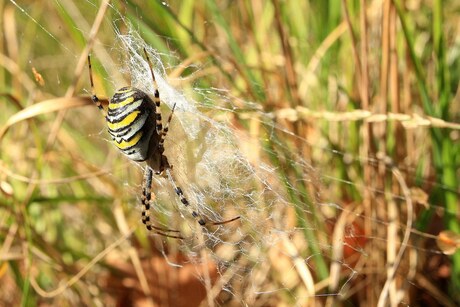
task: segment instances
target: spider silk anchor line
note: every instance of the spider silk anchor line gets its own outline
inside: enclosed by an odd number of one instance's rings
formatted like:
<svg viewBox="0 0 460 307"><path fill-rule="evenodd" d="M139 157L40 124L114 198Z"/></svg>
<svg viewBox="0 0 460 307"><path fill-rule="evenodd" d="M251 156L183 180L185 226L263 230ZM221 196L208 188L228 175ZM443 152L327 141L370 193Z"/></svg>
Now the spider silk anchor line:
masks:
<svg viewBox="0 0 460 307"><path fill-rule="evenodd" d="M175 104L163 128L162 115L160 109L161 102L159 90L148 53L144 47L144 53L150 69L154 91L153 101L145 92L131 86L127 86L117 90L110 101L106 112L95 92L90 55L88 55L88 63L92 100L101 111L105 117L109 133L116 146L130 159L137 162L146 162L142 192L142 221L148 230L160 235L173 238L184 239L179 235L170 234L180 232L177 230L162 228L154 225L150 217L150 203L152 199L152 185L153 173L160 175L165 172L182 204L186 207L201 226L212 225L221 225L238 220L240 216L224 221L208 221L193 209L182 190L176 183L172 173L172 167L164 153L164 142L169 130L169 125L174 114Z"/></svg>

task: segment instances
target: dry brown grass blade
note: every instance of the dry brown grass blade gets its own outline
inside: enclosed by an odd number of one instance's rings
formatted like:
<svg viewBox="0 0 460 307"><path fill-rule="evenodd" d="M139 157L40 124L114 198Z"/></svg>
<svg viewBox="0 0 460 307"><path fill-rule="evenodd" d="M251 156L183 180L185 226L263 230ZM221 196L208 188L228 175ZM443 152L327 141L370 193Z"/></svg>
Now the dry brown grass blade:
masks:
<svg viewBox="0 0 460 307"><path fill-rule="evenodd" d="M18 110L22 110L23 108L22 104L19 99L19 98L12 94L11 93L3 92L4 93L0 93L0 97L3 97L11 102Z"/></svg>
<svg viewBox="0 0 460 307"><path fill-rule="evenodd" d="M391 284L395 281L395 277L398 271L398 267L401 265L403 256L406 251L411 252L408 249L413 221L414 211L412 199L410 195L410 191L403 176L397 167L392 167L392 172L396 180L399 184L402 192L405 198L407 208L406 211L406 223L402 241L400 247L392 265L387 268L387 279L380 294L377 305L382 307L387 305L388 299L390 299L389 295ZM403 287L400 286L400 296L398 295L399 302L395 303L399 305L404 297ZM409 281L414 278L415 271L409 271L406 277ZM392 305L396 302L391 301ZM404 287L409 286L406 283Z"/></svg>
<svg viewBox="0 0 460 307"><path fill-rule="evenodd" d="M5 45L7 49L7 53L10 58L13 62L18 63L19 53L18 41L16 24L15 15L15 9L13 6L7 5L4 12L4 21L3 23L5 39L6 44ZM19 91L21 87L21 83L14 77L12 80L12 88L15 91Z"/></svg>
<svg viewBox="0 0 460 307"><path fill-rule="evenodd" d="M275 17L275 25L280 41L282 49L285 62L284 69L284 77L288 86L292 96L292 100L289 101L292 107L297 106L301 104L298 88L298 83L295 70L294 63L295 63L294 54L292 50L291 45L289 42L289 34L282 20L281 14L281 9L280 5L278 1L272 1Z"/></svg>
<svg viewBox="0 0 460 307"><path fill-rule="evenodd" d="M9 118L0 130L0 142L10 127L22 121L33 118L40 115L51 113L61 110L71 109L93 104L90 97L74 97L68 98L60 97L43 101L32 105L16 113Z"/></svg>
<svg viewBox="0 0 460 307"><path fill-rule="evenodd" d="M12 59L4 54L0 53L0 67L4 67L11 75L15 76L15 77L22 86L29 92L34 92L36 86L35 84L26 73L24 73L17 63Z"/></svg>
<svg viewBox="0 0 460 307"><path fill-rule="evenodd" d="M361 109L356 109L352 111L340 112L322 111L318 111L302 106L294 108L282 108L274 111L274 114L277 119L281 119L293 122L299 120L311 121L312 119L317 120L324 120L332 122L363 121L369 123L389 122L392 121L401 123L402 127L407 130L422 127L433 127L460 130L460 123L448 122L441 119L432 117L425 115L401 113L395 113L391 112L385 113L374 113L370 111ZM247 118L252 118L256 116L256 113L246 113Z"/></svg>
<svg viewBox="0 0 460 307"><path fill-rule="evenodd" d="M431 295L435 298L440 305L440 306L453 307L457 306L452 300L452 298L447 295L441 290L440 290L436 284L427 277L425 273L417 273L417 274L414 280L418 286L424 289Z"/></svg>
<svg viewBox="0 0 460 307"><path fill-rule="evenodd" d="M329 282L329 290L333 293L340 291L339 284L343 276L343 271L342 263L344 262L345 254L344 250L348 243L346 241L346 235L347 227L354 224L354 219L362 214L362 207L360 206L353 205L349 209L342 212L334 225L332 242L333 242L331 253L331 258ZM334 296L327 297L326 306L337 306L339 297Z"/></svg>
<svg viewBox="0 0 460 307"><path fill-rule="evenodd" d="M183 61L182 63L172 70L168 77L173 79L178 78L181 76L185 69L197 62L201 61L204 58L210 55L210 52L204 51L202 52L198 52L192 55Z"/></svg>
<svg viewBox="0 0 460 307"><path fill-rule="evenodd" d="M95 257L75 275L57 288L51 291L46 291L41 288L34 277L30 278L31 284L34 289L37 293L43 297L50 298L54 297L61 294L70 287L81 279L94 265L100 261L116 248L126 241L130 237L134 231L134 229L130 229L128 233L127 233L122 236L117 240L102 251Z"/></svg>
<svg viewBox="0 0 460 307"><path fill-rule="evenodd" d="M104 175L109 174L112 170L105 169L94 171L80 175L66 177L64 178L42 179L34 179L27 176L23 176L18 174L7 168L7 164L0 160L0 173L8 177L17 181L39 185L48 185L67 184L75 181L82 180L86 180L90 178L98 177ZM1 184L5 182L0 181L0 190L4 190Z"/></svg>

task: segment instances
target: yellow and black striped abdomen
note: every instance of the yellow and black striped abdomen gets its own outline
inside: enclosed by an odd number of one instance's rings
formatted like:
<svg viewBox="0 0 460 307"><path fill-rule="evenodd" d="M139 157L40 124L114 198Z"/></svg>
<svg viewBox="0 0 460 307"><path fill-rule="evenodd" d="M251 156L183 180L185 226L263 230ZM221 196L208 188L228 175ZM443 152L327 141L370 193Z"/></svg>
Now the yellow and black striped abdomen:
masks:
<svg viewBox="0 0 460 307"><path fill-rule="evenodd" d="M149 158L149 153L150 143L153 134L156 134L155 125L155 105L148 95L138 89L131 87L123 87L116 92L110 100L106 118L108 127L108 131L117 147L129 158L135 161L144 161Z"/></svg>

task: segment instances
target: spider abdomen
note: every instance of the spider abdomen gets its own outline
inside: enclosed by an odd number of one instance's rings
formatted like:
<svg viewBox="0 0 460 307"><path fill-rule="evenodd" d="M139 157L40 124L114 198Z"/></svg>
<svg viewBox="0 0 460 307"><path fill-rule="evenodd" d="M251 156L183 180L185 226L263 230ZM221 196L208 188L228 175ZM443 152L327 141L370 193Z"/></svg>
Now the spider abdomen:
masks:
<svg viewBox="0 0 460 307"><path fill-rule="evenodd" d="M123 87L117 91L110 100L108 107L106 119L109 133L113 140L115 145L130 159L136 161L146 161L149 157L149 148L151 148L151 142L158 142L158 136L155 129L155 105L148 95L141 90L131 87Z"/></svg>

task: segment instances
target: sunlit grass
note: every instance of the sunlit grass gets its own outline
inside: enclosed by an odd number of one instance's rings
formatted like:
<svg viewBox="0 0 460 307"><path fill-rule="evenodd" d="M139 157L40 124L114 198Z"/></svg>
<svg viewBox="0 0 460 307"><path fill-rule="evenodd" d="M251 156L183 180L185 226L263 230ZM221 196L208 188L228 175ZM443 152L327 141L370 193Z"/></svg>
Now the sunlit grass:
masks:
<svg viewBox="0 0 460 307"><path fill-rule="evenodd" d="M179 88L196 101L200 110L230 124L252 164L268 164L274 171L272 180L291 205L284 207L271 206L257 218L283 219L287 233L297 226L298 230L274 248L268 243L259 249L253 272L244 276L254 288L248 289L227 271L215 288L214 267L204 277L208 295L200 298L205 304L292 305L317 298L317 303L333 305L343 299L364 306L373 306L384 300L411 304L429 304L431 297L451 306L460 301L460 251L446 257L433 242L441 229L460 233L459 212L460 127L459 122L460 39L457 1L413 1L405 7L403 1L202 1L187 0L181 1L114 1L105 13L91 49L97 95L108 97L117 88L129 83L128 67L123 73L119 68L125 60L115 34L137 30L146 43L160 53L167 72ZM85 64L76 74L101 3L60 0L33 3L1 1L3 25L0 60L0 132L0 278L5 287L0 290L1 303L31 305L43 303L86 304L113 303L117 298L110 290L117 276L131 276L140 294L149 296L149 271L144 262L161 257L155 251L165 249L173 255L193 255L177 241L147 236L140 222L137 204L142 176L140 168L126 161L107 140L103 119L88 97L89 83ZM412 234L401 258L397 259L407 225ZM64 284L61 293L50 298L36 289L57 289ZM433 265L449 267L451 274L443 275ZM231 280L232 296L226 293L223 280ZM43 87L35 78L32 67L44 78ZM130 244L118 239L127 237L136 228ZM194 89L215 90L206 97ZM177 226L180 216L175 216L170 223ZM283 276L288 271L295 271L294 278ZM161 221L168 225L169 216L160 216ZM429 295L426 301L419 301L422 293ZM382 291L389 284L389 292Z"/></svg>

